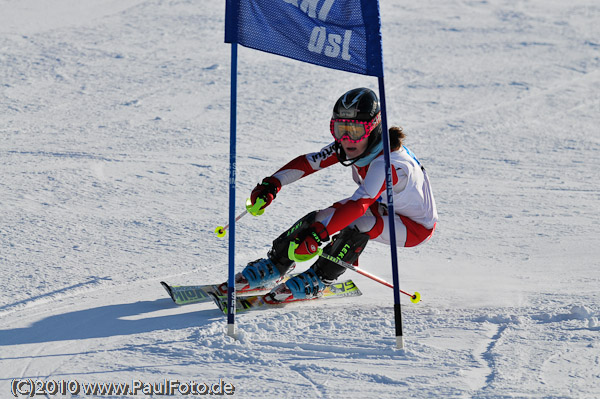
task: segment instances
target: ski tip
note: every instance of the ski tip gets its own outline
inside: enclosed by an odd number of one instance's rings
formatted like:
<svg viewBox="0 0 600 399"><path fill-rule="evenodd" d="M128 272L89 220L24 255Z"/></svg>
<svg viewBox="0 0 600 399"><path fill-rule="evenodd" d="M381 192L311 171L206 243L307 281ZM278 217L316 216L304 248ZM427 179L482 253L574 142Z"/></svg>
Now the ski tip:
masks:
<svg viewBox="0 0 600 399"><path fill-rule="evenodd" d="M171 288L166 282L162 281L160 283L167 292L172 300L175 302L175 299Z"/></svg>
<svg viewBox="0 0 600 399"><path fill-rule="evenodd" d="M223 300L213 292L208 292L208 294L220 310L227 314L227 300Z"/></svg>

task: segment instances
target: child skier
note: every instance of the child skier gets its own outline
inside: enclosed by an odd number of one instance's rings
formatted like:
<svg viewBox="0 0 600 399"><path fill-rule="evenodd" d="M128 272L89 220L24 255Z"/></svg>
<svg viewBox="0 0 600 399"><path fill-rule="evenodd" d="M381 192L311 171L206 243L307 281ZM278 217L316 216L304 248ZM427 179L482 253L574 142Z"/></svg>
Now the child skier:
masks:
<svg viewBox="0 0 600 399"><path fill-rule="evenodd" d="M330 241L322 251L354 265L369 240L389 243L389 235L382 135L381 113L378 98L372 90L365 88L356 88L338 98L329 127L335 141L317 152L299 156L284 166L271 176L267 177L252 190L248 211L255 215L262 214L264 208L271 204L282 187L322 169L338 163L352 168L353 179L359 186L352 196L335 203L328 208L308 213L273 241L273 245L266 258L250 262L242 272L235 276L236 290L250 289L268 285L281 279L294 267L296 261L305 261L317 255L320 244ZM398 246L412 247L427 241L432 235L438 218L436 206L427 174L416 158L402 143L405 136L401 128L393 127L389 130L390 136L396 234ZM274 301L315 297L345 272L345 268L323 258L319 258L308 270L276 286L269 294Z"/></svg>

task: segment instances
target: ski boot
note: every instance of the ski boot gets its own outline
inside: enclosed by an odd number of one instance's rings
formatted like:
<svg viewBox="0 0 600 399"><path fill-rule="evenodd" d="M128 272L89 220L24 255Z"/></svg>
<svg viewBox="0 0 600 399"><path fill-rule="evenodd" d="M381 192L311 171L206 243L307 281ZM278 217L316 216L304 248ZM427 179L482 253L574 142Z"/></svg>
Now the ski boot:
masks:
<svg viewBox="0 0 600 399"><path fill-rule="evenodd" d="M326 285L316 273L313 268L309 268L308 270L291 278L285 282L275 287L268 295L273 301L278 302L293 300L300 300L309 299L320 296L326 287Z"/></svg>
<svg viewBox="0 0 600 399"><path fill-rule="evenodd" d="M274 262L269 258L262 258L251 262L246 266L242 272L238 272L234 278L235 292L247 294L270 289L281 281L286 272L282 274L279 268L275 266ZM228 281L219 284L218 289L221 295L227 295L228 291ZM296 266L293 264L287 269L291 270Z"/></svg>
<svg viewBox="0 0 600 399"><path fill-rule="evenodd" d="M282 280L283 275L280 270L268 256L267 258L262 258L249 263L242 272L236 274L235 279L235 283L236 291L240 292L257 289L261 287L268 287L276 285L280 281ZM293 264L288 267L286 272L292 269L295 265Z"/></svg>

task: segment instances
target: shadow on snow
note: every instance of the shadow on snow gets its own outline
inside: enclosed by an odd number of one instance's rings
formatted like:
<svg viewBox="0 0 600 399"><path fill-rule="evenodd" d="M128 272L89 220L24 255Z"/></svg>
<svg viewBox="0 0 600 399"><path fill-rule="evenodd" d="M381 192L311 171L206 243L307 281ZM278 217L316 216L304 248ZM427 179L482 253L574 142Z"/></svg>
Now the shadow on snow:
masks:
<svg viewBox="0 0 600 399"><path fill-rule="evenodd" d="M124 318L139 316L148 313L168 309L172 303L170 299L159 299L154 301L143 301L131 303L104 306L50 316L36 322L29 327L0 330L0 346L5 346L47 342L109 337L123 335L130 335L168 329L174 330L192 327L201 327L223 318L222 312L216 309L195 310L190 312L170 315L142 317L138 319L128 320Z"/></svg>

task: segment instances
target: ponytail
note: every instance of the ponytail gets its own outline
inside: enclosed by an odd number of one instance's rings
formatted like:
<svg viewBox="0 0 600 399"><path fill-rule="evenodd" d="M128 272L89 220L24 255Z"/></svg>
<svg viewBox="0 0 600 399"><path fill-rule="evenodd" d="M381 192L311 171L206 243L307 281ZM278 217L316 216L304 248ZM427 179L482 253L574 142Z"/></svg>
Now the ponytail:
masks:
<svg viewBox="0 0 600 399"><path fill-rule="evenodd" d="M403 145L403 140L404 140L406 136L404 132L403 131L402 127L396 126L392 126L389 130L390 143L391 151L396 151L400 149Z"/></svg>

